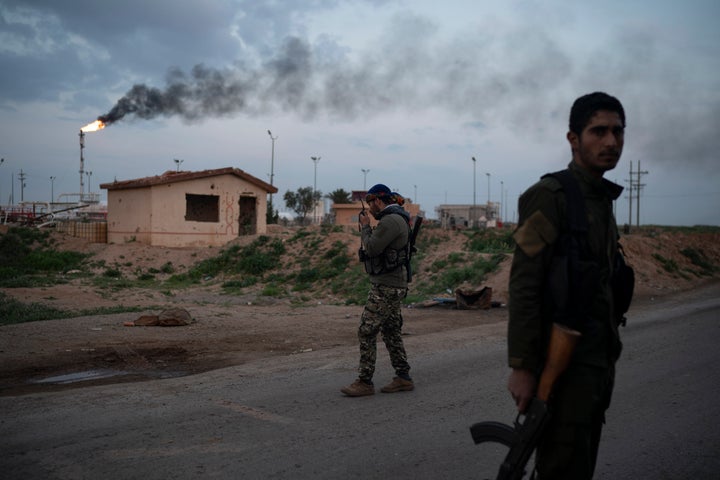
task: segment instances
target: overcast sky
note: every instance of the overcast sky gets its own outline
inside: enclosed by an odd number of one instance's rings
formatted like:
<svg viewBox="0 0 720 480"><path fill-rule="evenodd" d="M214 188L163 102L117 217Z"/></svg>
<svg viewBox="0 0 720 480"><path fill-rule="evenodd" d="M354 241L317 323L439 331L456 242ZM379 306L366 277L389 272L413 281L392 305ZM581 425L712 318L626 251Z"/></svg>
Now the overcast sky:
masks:
<svg viewBox="0 0 720 480"><path fill-rule="evenodd" d="M715 0L609 0L602 2L551 0L297 0L293 1L229 0L0 0L0 201L40 200L80 191L79 129L101 116L111 122L104 130L85 134L83 189L98 192L100 183L151 176L178 168L191 171L233 166L269 182L272 169L277 208L285 191L314 185L325 194L341 187L349 192L381 182L418 202L431 219L438 204L504 202L505 217L514 220L518 195L544 173L564 168L571 158L566 139L568 109L577 96L601 89L621 99L627 114L626 145L621 163L605 177L627 187L630 169L641 169L640 223L670 225L720 224L720 173L717 144L720 127L720 3ZM618 223L628 222L628 198L625 194L617 203Z"/></svg>

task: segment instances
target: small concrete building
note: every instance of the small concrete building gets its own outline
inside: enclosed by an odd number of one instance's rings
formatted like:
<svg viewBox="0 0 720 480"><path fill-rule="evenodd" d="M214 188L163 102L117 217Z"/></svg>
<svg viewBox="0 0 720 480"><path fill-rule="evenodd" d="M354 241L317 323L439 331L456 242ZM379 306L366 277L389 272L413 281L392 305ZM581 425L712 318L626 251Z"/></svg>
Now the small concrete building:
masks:
<svg viewBox="0 0 720 480"><path fill-rule="evenodd" d="M334 225L343 225L354 226L358 225L359 214L364 206L360 199L364 199L367 193L366 191L357 191L353 190L351 194L352 203L342 204L333 203L330 208L334 218ZM418 216L424 216L424 212L420 208L419 204L412 203L411 199L406 199L403 208L410 214L412 222ZM371 215L371 225L375 226L377 223ZM365 208L367 208L367 204L364 204Z"/></svg>
<svg viewBox="0 0 720 480"><path fill-rule="evenodd" d="M497 204L493 203L473 205L459 204L452 205L444 204L440 205L435 208L437 216L441 223L441 227L445 229L487 228L494 228L499 225L496 216L497 208Z"/></svg>
<svg viewBox="0 0 720 480"><path fill-rule="evenodd" d="M158 176L101 184L100 188L108 190L107 215L107 238L109 243L122 243L132 241L158 246L176 247L199 246L222 246L240 235L266 234L267 194L277 192L277 188L237 168L229 167L196 172L180 171L168 171Z"/></svg>

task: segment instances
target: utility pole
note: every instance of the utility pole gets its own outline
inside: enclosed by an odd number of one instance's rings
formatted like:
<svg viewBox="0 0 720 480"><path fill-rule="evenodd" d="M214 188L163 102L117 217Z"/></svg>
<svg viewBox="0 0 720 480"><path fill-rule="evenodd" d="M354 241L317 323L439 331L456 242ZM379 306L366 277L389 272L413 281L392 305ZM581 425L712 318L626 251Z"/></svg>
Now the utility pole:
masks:
<svg viewBox="0 0 720 480"><path fill-rule="evenodd" d="M648 171L641 171L640 166L640 161L638 161L637 176L637 180L635 185L636 189L636 224L638 228L640 224L640 192L641 188L645 186L645 184L641 183L641 175L648 174Z"/></svg>
<svg viewBox="0 0 720 480"><path fill-rule="evenodd" d="M51 195L50 202L53 203L54 203L54 181L56 177L57 176L50 176L51 184Z"/></svg>
<svg viewBox="0 0 720 480"><path fill-rule="evenodd" d="M632 212L633 190L633 174L632 161L630 161L630 170L628 184L629 188L628 193L628 204L629 208L628 219L628 230L632 225ZM629 234L629 229L628 232Z"/></svg>

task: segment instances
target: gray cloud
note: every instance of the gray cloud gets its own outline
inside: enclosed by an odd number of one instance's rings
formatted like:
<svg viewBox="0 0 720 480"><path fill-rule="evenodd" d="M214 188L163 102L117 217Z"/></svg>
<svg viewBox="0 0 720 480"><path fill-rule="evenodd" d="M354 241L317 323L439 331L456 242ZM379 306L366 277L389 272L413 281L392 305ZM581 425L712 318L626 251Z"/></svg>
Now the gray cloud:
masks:
<svg viewBox="0 0 720 480"><path fill-rule="evenodd" d="M326 35L311 43L302 25L302 16L343 2L336 0L312 2L302 14L277 3L232 1L203 2L203 6L169 0L116 2L74 1L71 8L52 0L35 0L30 8L20 0L3 0L0 4L0 25L16 42L0 50L0 59L7 74L0 77L0 98L12 102L59 98L59 92L70 92L74 102L82 90L97 103L102 97L100 92L135 83L101 119L111 123L127 118L151 119L160 116L178 116L190 122L213 116L251 115L288 111L308 120L320 115L348 121L401 110L410 113L439 108L458 116L458 125L473 124L516 130L520 136L541 136L564 120L574 97L592 90L605 90L617 96L627 105L630 137L652 159L669 165L679 160L708 166L715 161L713 139L720 126L720 102L717 75L708 77L711 66L686 63L686 57L672 57L667 48L669 41L656 32L625 28L609 33L609 43L580 50L585 56L573 57L576 46L564 45L556 34L528 20L512 26L481 22L449 39L441 39L434 21L406 12L394 18L382 35L354 51ZM21 12L35 22L17 22L15 17ZM690 71L696 76L706 74L701 80L686 80ZM157 76L169 66L164 83Z"/></svg>

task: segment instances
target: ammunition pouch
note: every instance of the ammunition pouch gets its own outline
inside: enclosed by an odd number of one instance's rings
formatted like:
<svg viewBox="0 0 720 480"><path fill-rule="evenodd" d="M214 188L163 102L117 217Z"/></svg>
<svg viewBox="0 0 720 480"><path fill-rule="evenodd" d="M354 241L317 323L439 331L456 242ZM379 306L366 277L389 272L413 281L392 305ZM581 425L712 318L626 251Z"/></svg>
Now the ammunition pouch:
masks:
<svg viewBox="0 0 720 480"><path fill-rule="evenodd" d="M407 263L408 255L405 249L398 250L392 249L386 249L383 253L376 257L369 257L362 247L359 251L359 260L364 263L365 269L368 274L377 275L394 271L401 267Z"/></svg>

